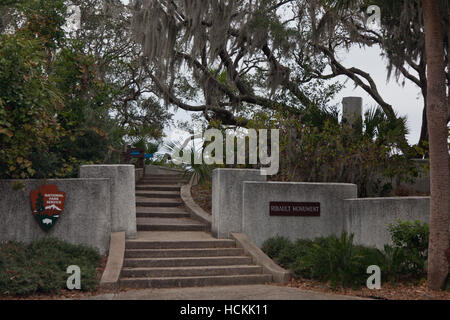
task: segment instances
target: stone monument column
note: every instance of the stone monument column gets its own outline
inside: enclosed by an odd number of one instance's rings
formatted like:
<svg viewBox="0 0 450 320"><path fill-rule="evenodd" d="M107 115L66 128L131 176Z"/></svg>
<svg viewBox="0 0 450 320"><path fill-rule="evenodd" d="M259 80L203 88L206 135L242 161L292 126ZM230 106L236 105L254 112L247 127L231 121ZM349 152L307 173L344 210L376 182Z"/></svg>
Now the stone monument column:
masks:
<svg viewBox="0 0 450 320"><path fill-rule="evenodd" d="M362 121L362 104L363 102L362 97L345 97L342 102L343 106L343 112L342 123L351 125L353 127L357 127Z"/></svg>

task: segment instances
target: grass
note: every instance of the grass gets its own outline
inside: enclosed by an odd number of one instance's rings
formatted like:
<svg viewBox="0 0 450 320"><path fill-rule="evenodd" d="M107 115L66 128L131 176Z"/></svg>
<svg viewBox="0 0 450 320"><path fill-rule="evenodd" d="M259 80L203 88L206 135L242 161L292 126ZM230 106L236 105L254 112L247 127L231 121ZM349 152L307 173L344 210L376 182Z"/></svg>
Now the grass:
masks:
<svg viewBox="0 0 450 320"><path fill-rule="evenodd" d="M57 239L51 238L47 238L27 245L15 242L8 242L0 244L0 296L29 296L37 293L50 294L57 294L62 290L67 289L67 278L71 275L66 273L67 268L71 265L76 265L80 267L81 271L81 291L91 291L97 288L99 281L97 269L101 266L101 257L97 251L86 246L69 244Z"/></svg>

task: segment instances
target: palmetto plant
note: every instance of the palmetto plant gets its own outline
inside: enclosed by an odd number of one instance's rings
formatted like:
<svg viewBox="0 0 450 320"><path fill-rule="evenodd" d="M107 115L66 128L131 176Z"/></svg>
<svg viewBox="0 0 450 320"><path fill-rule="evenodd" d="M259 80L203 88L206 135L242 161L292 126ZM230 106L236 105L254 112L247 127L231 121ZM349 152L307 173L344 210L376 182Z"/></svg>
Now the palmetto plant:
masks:
<svg viewBox="0 0 450 320"><path fill-rule="evenodd" d="M169 141L163 146L163 150L171 155L174 155L178 157L183 157L187 151L190 156L188 162L184 161L179 165L185 170L184 177L188 176L192 177L194 181L196 181L200 184L206 184L211 182L213 166L205 164L202 160L203 149L197 148L193 143L188 146L185 145L185 141L179 140L177 141Z"/></svg>
<svg viewBox="0 0 450 320"><path fill-rule="evenodd" d="M408 135L408 129L406 124L407 120L403 117L399 117L396 113L396 120L389 120L384 111L380 107L376 107L367 110L364 115L364 129L363 136L370 139L380 145L399 141L399 138Z"/></svg>

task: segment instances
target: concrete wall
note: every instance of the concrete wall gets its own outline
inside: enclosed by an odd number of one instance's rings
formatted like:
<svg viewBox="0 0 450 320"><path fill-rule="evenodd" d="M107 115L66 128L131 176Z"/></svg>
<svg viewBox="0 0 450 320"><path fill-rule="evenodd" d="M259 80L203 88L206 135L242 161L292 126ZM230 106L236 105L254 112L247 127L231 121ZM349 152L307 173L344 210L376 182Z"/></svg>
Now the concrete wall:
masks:
<svg viewBox="0 0 450 320"><path fill-rule="evenodd" d="M230 232L242 232L242 203L243 181L266 181L266 176L262 175L259 169L255 170L249 169L213 169L212 186L212 231L213 235L219 238L228 238Z"/></svg>
<svg viewBox="0 0 450 320"><path fill-rule="evenodd" d="M264 241L277 235L286 237L292 240L301 239L312 239L323 236L338 235L345 231L355 235L355 243L368 246L374 246L382 249L384 245L392 243L388 228L389 224L395 224L398 219L413 222L417 220L423 223L429 221L429 211L430 197L368 198L357 199L357 186L352 184L328 183L274 182L265 182L266 177L260 175L258 170L217 169L213 171L212 218L212 226L213 234L219 238L228 238L231 232L240 232L246 234L257 246L261 246ZM277 202L321 202L321 212L320 217L281 216L270 216L269 204L273 201Z"/></svg>
<svg viewBox="0 0 450 320"><path fill-rule="evenodd" d="M80 167L80 178L108 178L111 182L111 206L112 232L118 232L125 231L127 238L135 238L137 234L136 226L135 183L135 165L87 165Z"/></svg>
<svg viewBox="0 0 450 320"><path fill-rule="evenodd" d="M259 246L267 239L278 235L287 237L292 240L300 239L313 239L317 237L333 235L339 235L344 231L354 234L355 243L368 246L374 246L382 249L384 245L391 243L391 238L388 228L389 224L395 224L398 219L413 222L417 220L429 223L429 197L366 198L357 200L357 186L350 184L315 183L253 182L243 182L243 203L242 226L243 232ZM321 202L321 217L282 217L269 215L269 205L270 201L295 202Z"/></svg>
<svg viewBox="0 0 450 320"><path fill-rule="evenodd" d="M341 233L344 227L343 213L345 208L344 199L357 197L357 186L352 184L271 182L243 182L243 207L242 224L243 232L260 247L265 240L278 235L287 237L293 241L300 238L305 239L313 239L318 237ZM269 216L269 205L271 201L294 202L321 202L321 217Z"/></svg>
<svg viewBox="0 0 450 320"><path fill-rule="evenodd" d="M47 237L55 237L73 244L83 244L97 249L102 254L108 253L111 228L110 203L110 179L64 179L62 180L48 180L44 183L57 185L60 191L64 191L66 195L65 207L61 216L53 228L46 232L42 230L32 213L30 198L30 190L37 190L39 186L43 184L43 180L0 180L0 241L16 241L28 243ZM19 182L24 185L24 190L14 190L14 182Z"/></svg>
<svg viewBox="0 0 450 320"><path fill-rule="evenodd" d="M384 244L391 244L391 237L388 228L389 224L395 224L398 219L412 222L416 220L429 223L429 213L430 197L397 197L395 198L377 198L355 199L349 199L344 201L345 206L344 217L344 221L345 225L344 230L355 235L354 241L358 244L362 244L368 246L375 246L382 250Z"/></svg>

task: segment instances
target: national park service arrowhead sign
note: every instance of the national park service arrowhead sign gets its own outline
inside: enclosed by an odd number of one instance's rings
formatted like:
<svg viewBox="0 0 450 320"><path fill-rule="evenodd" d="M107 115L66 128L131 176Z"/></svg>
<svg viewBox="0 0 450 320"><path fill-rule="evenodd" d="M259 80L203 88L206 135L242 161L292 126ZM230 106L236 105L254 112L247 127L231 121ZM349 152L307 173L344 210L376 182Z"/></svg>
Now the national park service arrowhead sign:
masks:
<svg viewBox="0 0 450 320"><path fill-rule="evenodd" d="M61 215L64 208L65 200L66 196L65 192L59 191L57 185L41 185L38 190L32 190L30 194L31 204L33 214L44 231L49 231L54 225L58 219Z"/></svg>

